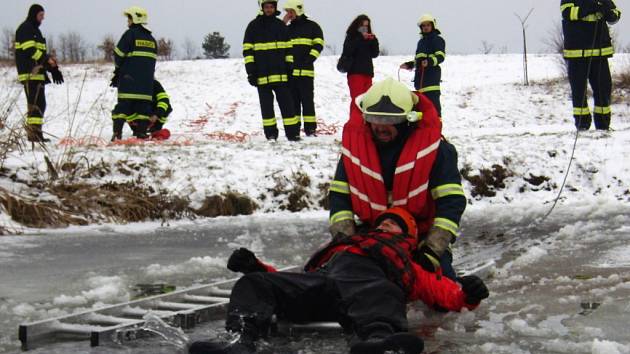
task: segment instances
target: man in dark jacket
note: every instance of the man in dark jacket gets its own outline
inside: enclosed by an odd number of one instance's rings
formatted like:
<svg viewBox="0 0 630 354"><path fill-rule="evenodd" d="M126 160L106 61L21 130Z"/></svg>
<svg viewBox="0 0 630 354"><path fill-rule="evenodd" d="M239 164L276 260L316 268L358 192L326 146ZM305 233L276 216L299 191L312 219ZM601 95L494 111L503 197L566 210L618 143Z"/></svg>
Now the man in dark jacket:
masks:
<svg viewBox="0 0 630 354"><path fill-rule="evenodd" d="M148 20L148 15L145 9L135 6L125 10L124 15L127 16L129 29L124 33L114 50L116 68L110 85L118 88L118 101L112 113L113 125L113 132L112 141L122 139L122 133L125 122L129 122L135 137L143 139L148 137L146 133L152 110L152 98L154 83L154 75L157 57L157 43L153 37L150 30L147 26Z"/></svg>
<svg viewBox="0 0 630 354"><path fill-rule="evenodd" d="M334 238L340 233L350 235L356 232L354 216L358 217L364 228L374 227L374 220L381 211L391 206L403 206L415 216L419 228L419 250L415 253L416 261L429 271L440 272L454 280L456 275L452 267L452 253L449 246L457 239L460 219L466 206L466 199L457 165L457 153L455 147L441 137L441 123L434 106L423 94L409 91L405 85L389 78L375 84L358 101L363 118L351 118L344 128L342 140L342 153L329 194L330 216L330 231Z"/></svg>
<svg viewBox="0 0 630 354"><path fill-rule="evenodd" d="M277 140L278 132L273 104L275 94L282 114L286 138L291 141L300 141L300 122L296 114L288 83L289 75L292 71L293 57L291 51L292 47L288 35L287 26L278 18L277 1L273 0L259 0L259 15L249 23L244 35L243 46L243 55L249 83L258 89L265 137L269 140Z"/></svg>
<svg viewBox="0 0 630 354"><path fill-rule="evenodd" d="M415 89L427 96L435 106L440 117L441 117L441 106L440 99L441 91L440 87L441 77L441 69L440 65L445 59L445 40L440 36L441 32L437 29L435 18L429 14L424 14L418 22L422 37L418 42L414 61L403 63L400 68L411 70L415 67L414 85Z"/></svg>
<svg viewBox="0 0 630 354"><path fill-rule="evenodd" d="M324 45L323 33L319 25L308 17L304 12L303 0L288 0L283 7L286 12L284 19L285 23L290 22L288 27L289 37L291 41L293 60L294 60L290 83L296 114L298 120L301 114L304 122L304 131L307 136L314 136L317 128L316 116L314 102L314 63L321 53L323 49Z"/></svg>
<svg viewBox="0 0 630 354"><path fill-rule="evenodd" d="M621 13L612 0L561 0L562 23L564 42L564 56L568 64L568 73L572 94L573 114L577 130L589 130L592 118L586 98L588 81L590 83L594 98L594 109L593 109L595 128L601 130L606 130L610 129L611 111L611 99L612 83L608 60L613 55L614 51L607 23L614 24L619 20Z"/></svg>
<svg viewBox="0 0 630 354"><path fill-rule="evenodd" d="M412 261L411 254L417 244L417 230L413 216L401 208L396 207L383 211L376 220L377 228L371 231L333 240L313 255L305 267L305 273L274 272L273 268L260 262L253 253L243 248L234 252L228 261L228 269L247 273L235 285L232 290L226 323L227 330L241 335L236 341L230 344L206 342L193 343L189 350L190 354L255 353L255 340L266 335L273 315L292 322L337 321L349 333L354 335L350 342L351 354L380 354L390 351L418 354L423 350L423 340L407 330L406 303L420 300L430 307L456 312L463 308L474 309L490 294L482 280L475 276L462 277L460 285L447 278L426 271Z"/></svg>
<svg viewBox="0 0 630 354"><path fill-rule="evenodd" d="M46 41L39 28L45 16L44 8L37 4L30 6L27 18L18 28L15 35L15 57L18 74L18 80L23 84L27 100L27 116L25 126L28 140L32 142L48 142L50 139L44 138L42 128L44 121L44 115L46 108L45 85L50 82L45 71L51 72L54 84L61 84L64 80L54 57L47 54Z"/></svg>

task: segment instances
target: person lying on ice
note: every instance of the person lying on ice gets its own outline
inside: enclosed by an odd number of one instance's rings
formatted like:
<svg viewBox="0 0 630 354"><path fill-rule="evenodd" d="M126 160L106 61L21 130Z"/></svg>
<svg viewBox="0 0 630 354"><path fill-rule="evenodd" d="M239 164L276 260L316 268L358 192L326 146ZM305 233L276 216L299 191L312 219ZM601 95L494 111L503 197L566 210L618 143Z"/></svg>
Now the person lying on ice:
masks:
<svg viewBox="0 0 630 354"><path fill-rule="evenodd" d="M226 322L226 329L241 335L233 343L194 342L189 349L190 354L243 353L256 353L255 341L266 335L273 315L294 322L338 321L345 330L353 334L350 341L351 353L369 354L395 350L410 354L421 353L424 345L421 338L407 332L406 303L421 300L430 307L442 310L458 311L463 308L474 309L489 295L488 289L478 276L467 276L460 278L459 284L446 277L442 276L439 269L433 273L412 262L411 253L417 245L417 228L414 218L400 206L385 210L377 219L377 228L366 233L336 238L314 254L305 266L305 273L279 272L258 260L252 252L244 248L234 251L228 262L228 269L245 273L236 283L232 289Z"/></svg>

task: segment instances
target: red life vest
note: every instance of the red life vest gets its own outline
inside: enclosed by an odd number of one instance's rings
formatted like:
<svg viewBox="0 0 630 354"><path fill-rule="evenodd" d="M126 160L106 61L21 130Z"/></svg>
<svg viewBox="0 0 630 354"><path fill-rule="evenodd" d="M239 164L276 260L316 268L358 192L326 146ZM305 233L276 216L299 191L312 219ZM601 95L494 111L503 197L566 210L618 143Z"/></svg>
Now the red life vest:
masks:
<svg viewBox="0 0 630 354"><path fill-rule="evenodd" d="M398 206L405 208L416 218L419 234L427 232L433 222L434 212L434 203L428 191L429 176L437 154L437 150L440 143L442 124L433 105L423 94L416 93L420 100L416 107L417 111L422 112L422 118L406 141L396 166L390 200L383 180L379 157L369 125L346 124L343 131L342 144L343 161L348 180L353 211L363 221L372 226L377 216L389 207Z"/></svg>
<svg viewBox="0 0 630 354"><path fill-rule="evenodd" d="M345 252L362 255L370 258L377 262L386 275L388 279L400 286L408 295L411 293L416 282L416 276L411 263L411 250L415 249L415 243L413 239L407 235L401 234L395 234L377 231L364 234L358 234L328 243L328 244L314 254L305 265L304 270L307 272L315 271L332 259L335 254Z"/></svg>

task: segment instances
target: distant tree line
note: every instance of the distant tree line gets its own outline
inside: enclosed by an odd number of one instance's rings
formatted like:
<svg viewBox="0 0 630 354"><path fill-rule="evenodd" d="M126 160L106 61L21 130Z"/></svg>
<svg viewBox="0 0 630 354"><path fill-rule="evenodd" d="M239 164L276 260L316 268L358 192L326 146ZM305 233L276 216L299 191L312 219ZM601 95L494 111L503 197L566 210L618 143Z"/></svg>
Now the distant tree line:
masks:
<svg viewBox="0 0 630 354"><path fill-rule="evenodd" d="M108 34L95 46L86 41L80 33L75 31L69 31L63 34L47 36L48 53L55 55L61 63L81 63L91 61L113 62L116 39L112 34ZM207 34L200 45L188 37L181 43L181 51L178 51L175 43L172 39L164 37L158 38L158 58L163 61L169 61L177 58L188 60L205 58L212 59L229 58L230 45L226 43L225 39L217 30ZM0 60L7 61L14 59L15 49L15 29L4 27L0 35Z"/></svg>

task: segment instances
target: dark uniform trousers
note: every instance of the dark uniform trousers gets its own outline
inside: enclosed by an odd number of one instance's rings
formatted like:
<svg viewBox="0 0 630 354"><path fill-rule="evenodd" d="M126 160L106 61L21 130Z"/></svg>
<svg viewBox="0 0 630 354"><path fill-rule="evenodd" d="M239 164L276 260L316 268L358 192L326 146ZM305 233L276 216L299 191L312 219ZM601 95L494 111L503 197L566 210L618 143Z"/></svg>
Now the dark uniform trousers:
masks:
<svg viewBox="0 0 630 354"><path fill-rule="evenodd" d="M420 73L421 80L415 83L415 89L424 94L434 105L440 118L442 116L441 111L441 101L440 103L441 90L440 86L441 82L441 66L436 66L434 67L428 67L424 68L424 74Z"/></svg>
<svg viewBox="0 0 630 354"><path fill-rule="evenodd" d="M302 76L299 77L293 76L290 83L292 90L296 117L303 116L304 126L306 136L315 134L317 127L316 116L314 102L314 80L312 77Z"/></svg>
<svg viewBox="0 0 630 354"><path fill-rule="evenodd" d="M44 81L39 81L31 80L23 82L27 101L27 125L37 125L41 126L43 123L43 119L46 108L45 86Z"/></svg>
<svg viewBox="0 0 630 354"><path fill-rule="evenodd" d="M257 86L260 103L264 132L267 139L278 139L278 131L274 107L274 92L281 111L286 136L289 140L293 140L299 138L300 122L295 113L290 90L287 83L277 84L271 84L261 85Z"/></svg>
<svg viewBox="0 0 630 354"><path fill-rule="evenodd" d="M574 109L574 118L577 129L586 130L590 128L591 122L591 115L588 107L587 98L587 86L588 82L593 90L594 102L593 116L596 129L609 129L611 117L610 104L612 85L608 59L604 57L594 57L592 58L580 58L567 60L568 64L568 73L572 94L572 101Z"/></svg>
<svg viewBox="0 0 630 354"><path fill-rule="evenodd" d="M146 133L149 123L149 118L153 112L152 107L152 102L144 100L118 99L118 101L112 112L112 116L114 128L114 132L122 132L125 122L128 123L135 137L142 136Z"/></svg>
<svg viewBox="0 0 630 354"><path fill-rule="evenodd" d="M255 338L264 335L274 313L281 319L289 320L295 323L317 321L337 321L348 331L354 331L360 339L366 339L370 334L377 333L389 334L407 330L408 325L406 315L406 297L402 289L387 278L382 269L371 258L347 253L340 253L333 257L326 265L315 272L305 273L250 273L239 279L232 290L226 323L226 328L231 331L242 332Z"/></svg>

